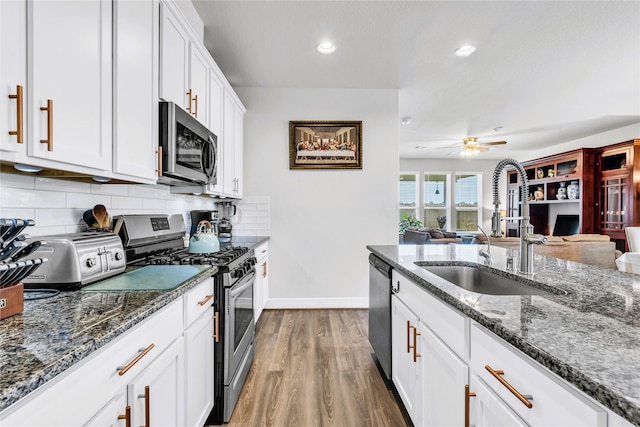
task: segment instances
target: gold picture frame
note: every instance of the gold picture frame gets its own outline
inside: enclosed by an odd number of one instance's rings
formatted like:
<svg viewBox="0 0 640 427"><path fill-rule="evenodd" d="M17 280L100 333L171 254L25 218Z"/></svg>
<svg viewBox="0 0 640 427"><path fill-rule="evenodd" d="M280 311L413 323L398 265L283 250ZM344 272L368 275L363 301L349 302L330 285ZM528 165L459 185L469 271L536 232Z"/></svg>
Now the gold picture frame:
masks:
<svg viewBox="0 0 640 427"><path fill-rule="evenodd" d="M362 169L362 121L289 121L289 145L290 169Z"/></svg>

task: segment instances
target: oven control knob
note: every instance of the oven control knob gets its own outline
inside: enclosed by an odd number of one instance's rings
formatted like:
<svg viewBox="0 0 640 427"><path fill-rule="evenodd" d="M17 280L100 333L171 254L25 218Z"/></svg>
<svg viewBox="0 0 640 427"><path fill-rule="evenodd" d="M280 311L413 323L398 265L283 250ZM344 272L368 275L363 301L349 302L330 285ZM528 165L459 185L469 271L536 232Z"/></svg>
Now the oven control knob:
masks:
<svg viewBox="0 0 640 427"><path fill-rule="evenodd" d="M115 255L115 259L118 260L118 261L123 259L123 254L120 252L116 252Z"/></svg>
<svg viewBox="0 0 640 427"><path fill-rule="evenodd" d="M95 266L96 265L96 261L95 258L88 258L86 261L86 266L90 268Z"/></svg>

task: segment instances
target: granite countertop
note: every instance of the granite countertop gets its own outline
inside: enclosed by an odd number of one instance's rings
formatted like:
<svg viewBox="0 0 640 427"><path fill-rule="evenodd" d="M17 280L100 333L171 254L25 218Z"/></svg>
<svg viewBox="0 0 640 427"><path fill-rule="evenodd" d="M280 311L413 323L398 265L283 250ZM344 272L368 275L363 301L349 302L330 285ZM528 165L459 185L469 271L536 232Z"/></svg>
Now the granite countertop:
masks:
<svg viewBox="0 0 640 427"><path fill-rule="evenodd" d="M206 278L216 274L217 267L203 267L203 271L171 290L99 292L77 291L62 292L52 298L25 301L23 313L0 320L0 407L1 411L36 389L171 302L180 297ZM265 236L252 237L234 236L230 244L234 246L246 246L254 248L270 238Z"/></svg>
<svg viewBox="0 0 640 427"><path fill-rule="evenodd" d="M640 425L640 276L544 256L534 255L534 280L542 287L549 286L566 291L566 295L531 296L511 295L503 296L482 294L466 291L430 273L415 262L423 262L433 265L482 264L483 260L478 254L478 249L487 246L450 244L446 245L412 245L366 246L369 250L386 261L396 269L435 295L499 336L556 374L635 425ZM507 274L506 263L507 249L492 246L493 266L488 267L501 274ZM524 279L524 275L514 274Z"/></svg>

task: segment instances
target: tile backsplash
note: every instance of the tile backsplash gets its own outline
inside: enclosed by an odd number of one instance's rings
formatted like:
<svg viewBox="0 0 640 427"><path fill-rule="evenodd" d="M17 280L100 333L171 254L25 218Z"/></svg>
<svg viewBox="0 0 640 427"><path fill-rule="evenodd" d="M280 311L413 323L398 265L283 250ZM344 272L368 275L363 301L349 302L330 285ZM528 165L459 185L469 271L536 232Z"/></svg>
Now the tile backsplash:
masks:
<svg viewBox="0 0 640 427"><path fill-rule="evenodd" d="M96 184L22 174L0 173L0 218L29 218L35 220L36 225L28 229L27 233L36 236L77 232L87 229L81 218L85 210L90 209L97 204L105 205L110 215L162 213L183 215L187 230L191 229L189 211L198 210L215 209L216 199L191 195L171 194L169 186L159 185L115 184ZM232 220L234 234L247 236L270 235L270 197L260 196L252 196L236 201L237 214Z"/></svg>

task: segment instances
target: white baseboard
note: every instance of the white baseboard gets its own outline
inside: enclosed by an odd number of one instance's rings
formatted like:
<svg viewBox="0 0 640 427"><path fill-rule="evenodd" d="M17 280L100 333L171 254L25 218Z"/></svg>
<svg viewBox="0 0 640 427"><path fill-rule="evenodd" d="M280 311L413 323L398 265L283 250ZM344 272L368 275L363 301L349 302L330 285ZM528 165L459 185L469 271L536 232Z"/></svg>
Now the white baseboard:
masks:
<svg viewBox="0 0 640 427"><path fill-rule="evenodd" d="M318 309L341 308L358 308L360 309L369 307L369 300L366 296L362 298L269 298L266 303L265 308L268 309Z"/></svg>

